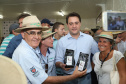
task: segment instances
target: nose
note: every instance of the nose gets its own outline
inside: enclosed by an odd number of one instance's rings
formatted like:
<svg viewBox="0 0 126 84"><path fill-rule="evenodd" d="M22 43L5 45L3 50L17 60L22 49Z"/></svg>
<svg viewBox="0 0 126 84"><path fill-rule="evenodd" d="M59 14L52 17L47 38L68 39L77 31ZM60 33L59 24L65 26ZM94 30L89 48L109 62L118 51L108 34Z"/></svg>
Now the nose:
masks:
<svg viewBox="0 0 126 84"><path fill-rule="evenodd" d="M77 24L73 23L73 27L77 26L75 25Z"/></svg>
<svg viewBox="0 0 126 84"><path fill-rule="evenodd" d="M19 25L20 29L22 27L22 23L20 23Z"/></svg>
<svg viewBox="0 0 126 84"><path fill-rule="evenodd" d="M54 41L52 37L51 36L51 40Z"/></svg>

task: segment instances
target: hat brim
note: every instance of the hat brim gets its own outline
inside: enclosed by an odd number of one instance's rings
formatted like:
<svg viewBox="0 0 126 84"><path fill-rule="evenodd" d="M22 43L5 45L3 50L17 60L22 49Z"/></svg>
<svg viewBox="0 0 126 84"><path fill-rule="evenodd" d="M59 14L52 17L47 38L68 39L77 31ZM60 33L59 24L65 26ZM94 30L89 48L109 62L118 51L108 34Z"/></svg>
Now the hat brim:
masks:
<svg viewBox="0 0 126 84"><path fill-rule="evenodd" d="M111 38L113 37L108 37L100 35L99 35L95 37L98 38L105 38L113 40L115 40Z"/></svg>
<svg viewBox="0 0 126 84"><path fill-rule="evenodd" d="M126 31L120 31L118 32L112 32L112 34L120 34Z"/></svg>
<svg viewBox="0 0 126 84"><path fill-rule="evenodd" d="M43 35L42 38L43 39L44 39L50 36L55 34L57 32L52 32L54 33L51 33L47 35Z"/></svg>
<svg viewBox="0 0 126 84"><path fill-rule="evenodd" d="M22 28L17 28L15 31L15 32L20 33L21 33L22 30L27 29L42 29L42 31L48 30L50 28L42 27L24 27Z"/></svg>

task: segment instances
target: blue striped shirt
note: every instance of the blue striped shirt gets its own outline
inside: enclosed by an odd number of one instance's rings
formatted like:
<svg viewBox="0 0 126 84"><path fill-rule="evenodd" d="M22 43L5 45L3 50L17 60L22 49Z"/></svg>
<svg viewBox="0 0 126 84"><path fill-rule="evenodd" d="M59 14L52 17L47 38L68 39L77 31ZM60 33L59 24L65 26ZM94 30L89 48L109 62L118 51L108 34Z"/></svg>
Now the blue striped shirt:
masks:
<svg viewBox="0 0 126 84"><path fill-rule="evenodd" d="M10 41L15 35L11 34L8 34L10 35L6 37L3 41L0 47L0 55L1 55L5 52L6 48L8 45Z"/></svg>

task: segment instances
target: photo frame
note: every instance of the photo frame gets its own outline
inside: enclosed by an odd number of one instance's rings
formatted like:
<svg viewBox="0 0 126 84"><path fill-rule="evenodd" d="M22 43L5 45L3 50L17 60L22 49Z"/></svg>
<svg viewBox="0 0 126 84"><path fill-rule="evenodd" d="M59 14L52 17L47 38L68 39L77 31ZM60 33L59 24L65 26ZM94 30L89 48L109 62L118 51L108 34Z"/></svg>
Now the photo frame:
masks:
<svg viewBox="0 0 126 84"><path fill-rule="evenodd" d="M106 11L102 13L102 17L103 29L106 31L126 31L126 12L112 11L108 11L110 12Z"/></svg>

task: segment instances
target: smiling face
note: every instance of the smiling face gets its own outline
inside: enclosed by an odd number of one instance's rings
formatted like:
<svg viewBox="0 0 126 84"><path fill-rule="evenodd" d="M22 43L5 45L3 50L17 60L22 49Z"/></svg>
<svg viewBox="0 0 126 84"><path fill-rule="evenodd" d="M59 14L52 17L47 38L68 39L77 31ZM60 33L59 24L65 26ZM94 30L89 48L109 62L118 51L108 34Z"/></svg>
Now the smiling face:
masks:
<svg viewBox="0 0 126 84"><path fill-rule="evenodd" d="M108 39L104 38L99 38L98 46L100 51L107 52L105 51L110 51L112 45L109 41Z"/></svg>
<svg viewBox="0 0 126 84"><path fill-rule="evenodd" d="M34 48L38 47L41 40L41 29L31 29L29 30L28 30L21 32L23 38L28 44L30 46L33 48Z"/></svg>
<svg viewBox="0 0 126 84"><path fill-rule="evenodd" d="M80 31L80 28L81 24L78 17L74 16L73 17L69 17L68 20L68 24L67 24L69 31L71 35L79 35Z"/></svg>

